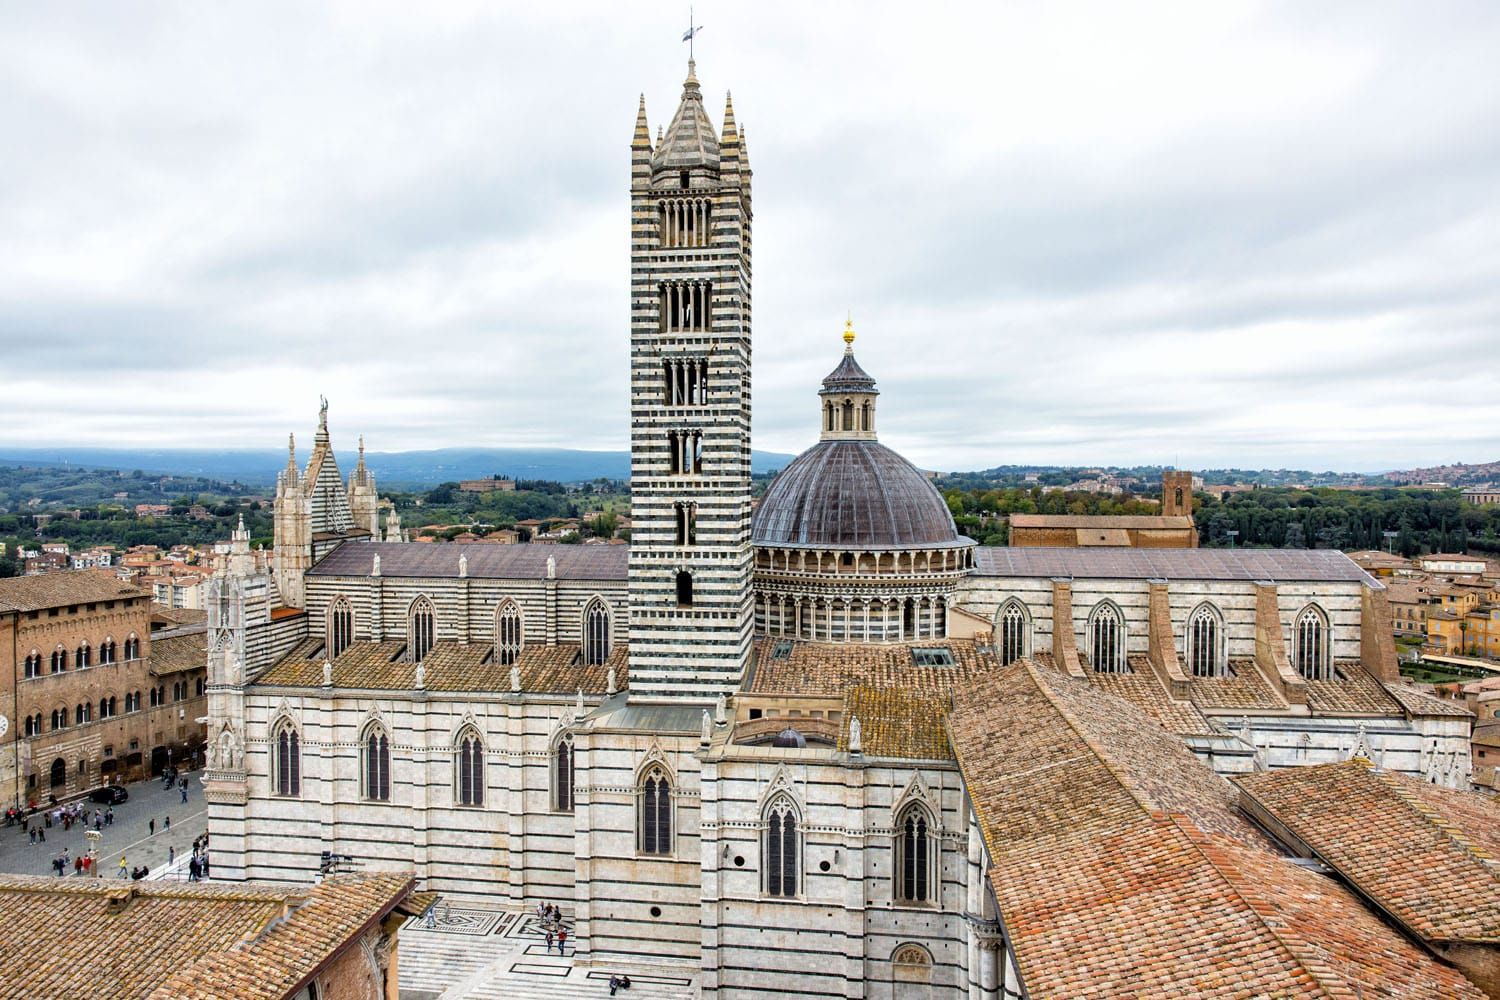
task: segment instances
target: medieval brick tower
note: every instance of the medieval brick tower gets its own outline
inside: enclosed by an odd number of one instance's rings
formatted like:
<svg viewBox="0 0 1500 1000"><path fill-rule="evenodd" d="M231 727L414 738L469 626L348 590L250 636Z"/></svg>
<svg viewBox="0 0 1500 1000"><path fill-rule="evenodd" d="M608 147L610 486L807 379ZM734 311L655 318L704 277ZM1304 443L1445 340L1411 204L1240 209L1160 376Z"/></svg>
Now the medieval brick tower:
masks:
<svg viewBox="0 0 1500 1000"><path fill-rule="evenodd" d="M727 100L721 136L717 134L705 111L692 60L679 107L668 129L653 148L642 98L632 144L631 319L632 532L629 560L631 697L646 700L709 700L734 689L748 660L753 626L750 547L751 177L743 142Z"/></svg>

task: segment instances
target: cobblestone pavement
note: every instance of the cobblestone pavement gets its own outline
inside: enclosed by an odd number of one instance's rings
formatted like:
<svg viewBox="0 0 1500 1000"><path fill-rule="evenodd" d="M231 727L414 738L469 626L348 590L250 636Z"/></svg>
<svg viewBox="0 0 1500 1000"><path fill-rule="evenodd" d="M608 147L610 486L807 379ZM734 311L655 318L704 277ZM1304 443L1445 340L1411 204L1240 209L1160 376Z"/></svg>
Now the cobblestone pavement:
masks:
<svg viewBox="0 0 1500 1000"><path fill-rule="evenodd" d="M695 1000L699 995L696 971L635 964L584 969L573 965L571 943L565 956L546 950L544 933L533 913L455 903L439 903L432 928L421 918L414 918L401 929L399 940L399 980L401 1000L555 1000L609 995L608 980L612 974L629 973L633 988L617 995L626 1000Z"/></svg>
<svg viewBox="0 0 1500 1000"><path fill-rule="evenodd" d="M178 788L165 789L159 778L126 785L130 799L114 807L114 824L104 827L97 849L104 878L118 875L120 857L124 855L130 868L146 865L155 871L167 865L169 845L179 857L191 853L192 840L206 831L207 820L199 771L189 772L189 802L183 803ZM87 853L88 846L83 827L76 825L67 833L58 823L47 829L39 813L30 820L31 826L42 826L46 841L32 845L24 826L5 827L0 820L0 871L25 874L55 875L50 862L67 847L70 859ZM89 802L90 818L94 808L104 811L106 805ZM165 830L166 819L171 818L171 831ZM66 871L73 878L71 859ZM154 834L147 824L155 820Z"/></svg>

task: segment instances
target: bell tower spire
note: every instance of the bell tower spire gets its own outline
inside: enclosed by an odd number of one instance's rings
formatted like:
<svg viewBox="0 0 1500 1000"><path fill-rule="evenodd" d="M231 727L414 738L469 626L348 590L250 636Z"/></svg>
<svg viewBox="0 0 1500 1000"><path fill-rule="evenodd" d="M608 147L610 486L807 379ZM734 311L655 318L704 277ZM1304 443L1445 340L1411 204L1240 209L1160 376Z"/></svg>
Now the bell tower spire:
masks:
<svg viewBox="0 0 1500 1000"><path fill-rule="evenodd" d="M750 178L740 159L738 126L728 101L721 133L706 112L694 61L690 59L678 109L654 146L641 102L632 143L631 320L632 542L629 557L631 699L652 701L683 700L707 704L736 689L749 658L753 620L750 532Z"/></svg>

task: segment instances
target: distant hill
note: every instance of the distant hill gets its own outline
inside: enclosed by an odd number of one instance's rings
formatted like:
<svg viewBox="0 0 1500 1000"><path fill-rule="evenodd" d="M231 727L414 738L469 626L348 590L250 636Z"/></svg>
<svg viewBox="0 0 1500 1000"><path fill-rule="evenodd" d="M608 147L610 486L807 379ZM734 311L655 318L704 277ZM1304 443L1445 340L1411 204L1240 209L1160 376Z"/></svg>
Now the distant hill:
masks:
<svg viewBox="0 0 1500 1000"><path fill-rule="evenodd" d="M1386 472L1384 478L1390 482L1405 484L1419 484L1435 482L1443 482L1455 487L1484 486L1500 481L1500 461L1473 464L1459 463L1430 467Z"/></svg>
<svg viewBox="0 0 1500 1000"><path fill-rule="evenodd" d="M383 488L428 487L446 481L481 478L494 474L518 478L576 482L602 478L625 480L630 474L629 455L623 451L588 451L561 449L451 449L386 453L366 452L366 462ZM251 486L269 486L286 461L286 451L242 450L49 448L0 448L0 462L11 464L69 466L232 480ZM757 451L752 452L752 471L767 472L784 467L795 456ZM353 452L337 453L340 470L347 476L357 458ZM305 462L308 450L299 447L299 462Z"/></svg>

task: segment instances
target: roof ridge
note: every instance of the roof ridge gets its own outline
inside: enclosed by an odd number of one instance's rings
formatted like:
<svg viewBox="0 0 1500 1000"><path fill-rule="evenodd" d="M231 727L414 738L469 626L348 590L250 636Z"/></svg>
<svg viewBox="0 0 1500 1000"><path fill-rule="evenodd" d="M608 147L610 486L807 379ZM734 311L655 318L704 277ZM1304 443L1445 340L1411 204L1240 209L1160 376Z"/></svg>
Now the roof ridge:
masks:
<svg viewBox="0 0 1500 1000"><path fill-rule="evenodd" d="M1241 887L1241 882L1250 883L1216 838L1202 830L1185 814L1160 813L1161 822L1171 826L1214 871L1221 880L1298 967L1303 970L1322 995L1332 998L1356 998L1361 995L1352 989L1323 981L1322 975L1335 975L1334 971L1323 962L1310 962L1281 932L1267 914L1267 902L1261 898L1251 899ZM1232 878L1226 868L1235 874Z"/></svg>
<svg viewBox="0 0 1500 1000"><path fill-rule="evenodd" d="M1027 657L1020 660L1042 694L1074 732L1083 742L1117 782L1149 817L1164 811L1146 799L1130 784L1124 771L1102 748L1095 739L1084 731L1080 723L1069 710L1063 706L1045 682L1041 680L1038 672L1042 669ZM1049 671L1055 675L1058 671Z"/></svg>

